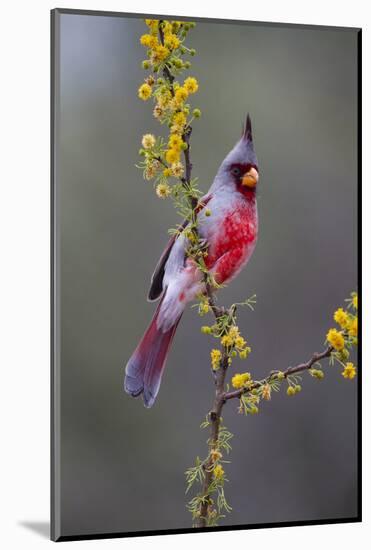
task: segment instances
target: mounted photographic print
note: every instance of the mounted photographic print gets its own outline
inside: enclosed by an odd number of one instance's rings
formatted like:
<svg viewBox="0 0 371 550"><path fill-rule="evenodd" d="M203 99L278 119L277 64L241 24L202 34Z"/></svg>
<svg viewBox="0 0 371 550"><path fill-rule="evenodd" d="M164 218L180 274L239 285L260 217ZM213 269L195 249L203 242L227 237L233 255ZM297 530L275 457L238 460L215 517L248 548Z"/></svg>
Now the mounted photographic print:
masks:
<svg viewBox="0 0 371 550"><path fill-rule="evenodd" d="M58 9L52 11L52 539L61 540L361 521L360 420L361 353L358 333L361 306L359 261L360 185L360 29L170 17Z"/></svg>

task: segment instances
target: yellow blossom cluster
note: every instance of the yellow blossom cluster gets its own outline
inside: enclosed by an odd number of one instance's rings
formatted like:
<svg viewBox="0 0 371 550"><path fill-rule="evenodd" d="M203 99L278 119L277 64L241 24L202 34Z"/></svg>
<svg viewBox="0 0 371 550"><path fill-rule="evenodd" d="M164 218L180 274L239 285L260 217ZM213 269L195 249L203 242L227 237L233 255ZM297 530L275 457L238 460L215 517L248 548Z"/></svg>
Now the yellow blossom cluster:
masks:
<svg viewBox="0 0 371 550"><path fill-rule="evenodd" d="M210 307L209 303L207 299L202 298L199 304L199 312L200 316L202 316L206 314L210 311ZM191 235L188 235L188 239L190 236Z"/></svg>
<svg viewBox="0 0 371 550"><path fill-rule="evenodd" d="M211 359L211 365L213 370L217 370L220 366L220 363L222 355L220 350L216 349L212 349L210 353Z"/></svg>
<svg viewBox="0 0 371 550"><path fill-rule="evenodd" d="M232 382L231 380L232 386L236 389L240 389L244 387L247 387L248 385L251 381L251 374L247 372L240 374L235 374L232 378Z"/></svg>
<svg viewBox="0 0 371 550"><path fill-rule="evenodd" d="M214 476L217 480L221 480L224 476L225 473L223 468L221 464L218 464L214 467L213 472Z"/></svg>
<svg viewBox="0 0 371 550"><path fill-rule="evenodd" d="M233 348L237 350L241 359L246 359L251 352L251 348L247 344L244 338L240 335L239 328L234 324L229 330L227 334L223 335L221 338L221 342L222 346L228 349Z"/></svg>
<svg viewBox="0 0 371 550"><path fill-rule="evenodd" d="M185 79L183 86L184 90L188 93L186 94L192 94L197 92L198 88L198 83L195 77L189 77Z"/></svg>
<svg viewBox="0 0 371 550"><path fill-rule="evenodd" d="M144 149L149 149L153 148L156 142L156 141L155 137L151 134L145 134L142 139L142 145Z"/></svg>
<svg viewBox="0 0 371 550"><path fill-rule="evenodd" d="M334 320L339 324L342 329L344 329L347 327L349 320L348 314L345 312L343 308L340 308L335 311L334 316Z"/></svg>
<svg viewBox="0 0 371 550"><path fill-rule="evenodd" d="M171 40L171 36L173 36L175 41L178 41L178 47L180 43L175 35L172 35L171 31L166 26L166 35L164 32L165 28L162 30L164 38L161 42L158 36L160 28L160 21L156 20L145 20L146 23L149 29L149 34L143 34L140 38L140 42L144 47L148 48L148 54L150 65L154 67L169 57L172 48L169 46L173 43Z"/></svg>
<svg viewBox="0 0 371 550"><path fill-rule="evenodd" d="M156 173L160 170L161 166L158 160L154 159L151 160L146 163L146 167L144 171L144 178L148 180L149 180L155 177Z"/></svg>
<svg viewBox="0 0 371 550"><path fill-rule="evenodd" d="M138 92L138 94L139 98L145 101L149 99L151 97L152 93L152 88L149 84L145 83L144 83L139 87Z"/></svg>
<svg viewBox="0 0 371 550"><path fill-rule="evenodd" d="M351 336L356 337L358 334L358 319L357 315L352 315L351 313L345 312L343 308L340 308L335 311L334 315L334 319L344 331L349 333ZM354 306L356 309L358 300L356 293L352 299L352 304L357 304Z"/></svg>
<svg viewBox="0 0 371 550"><path fill-rule="evenodd" d="M142 63L143 69L151 69L152 74L148 76L138 89L138 96L142 101L154 100L153 116L161 123L168 126L170 134L167 142L150 134L145 134L142 139L142 149L139 153L144 156L144 160L139 167L144 169L144 178L148 180L155 178L156 192L160 198L165 198L171 195L171 189L167 180L172 177L184 180L185 169L181 161L181 154L188 149L187 135L190 131L190 124L194 118L199 118L201 113L199 109L194 109L192 113L188 103L190 95L198 91L199 84L194 76L189 76L182 81L177 78L183 71L191 66L190 62L183 59L184 55L194 55L196 51L185 46L185 41L188 31L196 25L190 22L146 19L147 32L140 37L140 43L147 49L147 58ZM162 164L162 172L158 170L157 164L153 164L154 159Z"/></svg>
<svg viewBox="0 0 371 550"><path fill-rule="evenodd" d="M356 376L356 369L353 363L351 362L347 362L342 373L343 378L352 379Z"/></svg>
<svg viewBox="0 0 371 550"><path fill-rule="evenodd" d="M168 197L171 193L171 189L169 185L166 183L159 183L156 187L156 193L158 197L163 199Z"/></svg>
<svg viewBox="0 0 371 550"><path fill-rule="evenodd" d="M333 328L328 331L327 336L327 340L332 347L336 350L339 351L343 349L345 344L343 334L336 329L334 328Z"/></svg>
<svg viewBox="0 0 371 550"><path fill-rule="evenodd" d="M173 163L171 167L171 174L176 177L178 178L182 177L182 176L184 172L184 167L182 163L178 161L178 162Z"/></svg>
<svg viewBox="0 0 371 550"><path fill-rule="evenodd" d="M355 317L354 318L350 320L348 327L348 331L351 336L356 337L357 337L358 333L358 319L359 318Z"/></svg>
<svg viewBox="0 0 371 550"><path fill-rule="evenodd" d="M343 370L342 374L344 378L353 379L356 375L356 369L352 362L343 363L349 356L349 349L358 343L358 318L357 314L358 306L358 295L356 292L352 292L351 297L345 301L348 301L348 311L346 311L342 308L338 308L334 313L333 317L339 328L331 328L328 332L326 338L327 342L334 348L332 355L342 366Z"/></svg>

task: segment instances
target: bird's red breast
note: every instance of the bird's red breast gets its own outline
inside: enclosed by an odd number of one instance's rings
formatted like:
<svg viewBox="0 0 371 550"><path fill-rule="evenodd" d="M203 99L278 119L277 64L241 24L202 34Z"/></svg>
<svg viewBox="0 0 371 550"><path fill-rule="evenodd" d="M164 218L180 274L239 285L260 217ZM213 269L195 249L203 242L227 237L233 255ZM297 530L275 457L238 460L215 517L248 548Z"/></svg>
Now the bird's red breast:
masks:
<svg viewBox="0 0 371 550"><path fill-rule="evenodd" d="M225 215L223 222L219 225L215 237L210 241L208 255L205 260L207 268L211 269L216 265L217 275L217 282L220 284L227 281L237 274L246 261L250 256L256 244L258 227L255 201L244 201Z"/></svg>

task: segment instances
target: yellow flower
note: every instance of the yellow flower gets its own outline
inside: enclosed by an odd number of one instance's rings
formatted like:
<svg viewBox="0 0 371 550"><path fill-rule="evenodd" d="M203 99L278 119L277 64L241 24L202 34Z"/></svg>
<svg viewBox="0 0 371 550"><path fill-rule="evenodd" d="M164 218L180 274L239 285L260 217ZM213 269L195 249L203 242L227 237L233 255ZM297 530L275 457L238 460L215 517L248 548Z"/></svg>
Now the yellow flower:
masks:
<svg viewBox="0 0 371 550"><path fill-rule="evenodd" d="M358 307L358 295L355 291L353 294L352 292L352 304L355 310L356 309L357 311Z"/></svg>
<svg viewBox="0 0 371 550"><path fill-rule="evenodd" d="M344 347L344 339L342 334L336 329L333 328L328 331L327 336L326 338L330 345L338 351L342 350Z"/></svg>
<svg viewBox="0 0 371 550"><path fill-rule="evenodd" d="M156 36L154 36L147 34L143 34L140 39L140 43L144 46L152 49L157 47L158 43L158 40Z"/></svg>
<svg viewBox="0 0 371 550"><path fill-rule="evenodd" d="M358 334L358 319L359 318L355 317L351 320L350 321L348 327L348 331L350 335L356 337Z"/></svg>
<svg viewBox="0 0 371 550"><path fill-rule="evenodd" d="M176 124L181 125L185 125L186 121L186 117L184 113L182 111L178 111L180 112L175 113L173 117L173 123Z"/></svg>
<svg viewBox="0 0 371 550"><path fill-rule="evenodd" d="M164 35L167 35L172 32L172 23L171 25L170 21L163 21L162 26L162 28Z"/></svg>
<svg viewBox="0 0 371 550"><path fill-rule="evenodd" d="M159 25L159 20L155 20L147 19L145 21L146 25L150 28L152 32L157 32Z"/></svg>
<svg viewBox="0 0 371 550"><path fill-rule="evenodd" d="M180 177L182 176L184 172L184 168L182 163L180 162L176 162L171 165L171 171L174 176L179 178Z"/></svg>
<svg viewBox="0 0 371 550"><path fill-rule="evenodd" d="M171 50L177 49L179 47L180 43L180 41L178 37L174 34L168 33L170 34L166 34L164 41L165 46Z"/></svg>
<svg viewBox="0 0 371 550"><path fill-rule="evenodd" d="M183 87L180 87L176 89L175 94L175 100L177 104L181 104L187 99L188 95L188 91Z"/></svg>
<svg viewBox="0 0 371 550"><path fill-rule="evenodd" d="M239 330L238 326L232 326L229 331L229 334L234 341L239 335Z"/></svg>
<svg viewBox="0 0 371 550"><path fill-rule="evenodd" d="M202 301L199 305L199 311L201 315L208 313L210 308L209 309L209 305L208 301Z"/></svg>
<svg viewBox="0 0 371 550"><path fill-rule="evenodd" d="M168 197L171 193L171 189L169 185L165 183L161 183L157 185L156 189L156 193L158 197L163 199Z"/></svg>
<svg viewBox="0 0 371 550"><path fill-rule="evenodd" d="M179 133L179 134L183 133L183 129L186 123L186 115L181 111L175 113L172 119L173 125L171 128L171 132L174 133Z"/></svg>
<svg viewBox="0 0 371 550"><path fill-rule="evenodd" d="M153 134L144 134L142 140L142 145L144 149L151 149L155 144L156 140Z"/></svg>
<svg viewBox="0 0 371 550"><path fill-rule="evenodd" d="M164 46L160 44L161 45L156 46L152 51L151 59L155 62L159 62L162 61L167 58L170 52L169 49Z"/></svg>
<svg viewBox="0 0 371 550"><path fill-rule="evenodd" d="M193 94L193 93L197 92L198 88L198 83L195 77L188 77L184 82L183 86L189 94Z"/></svg>
<svg viewBox="0 0 371 550"><path fill-rule="evenodd" d="M346 379L353 379L356 375L356 369L353 363L349 362L347 362L342 373L342 376Z"/></svg>
<svg viewBox="0 0 371 550"><path fill-rule="evenodd" d="M171 99L171 95L170 91L165 88L159 93L157 100L158 101L158 105L160 108L164 108L168 107L169 103Z"/></svg>
<svg viewBox="0 0 371 550"><path fill-rule="evenodd" d="M145 83L141 85L138 90L138 94L139 98L145 101L149 99L151 97L152 93L152 88L146 83Z"/></svg>
<svg viewBox="0 0 371 550"><path fill-rule="evenodd" d="M165 156L167 162L171 164L172 164L179 161L180 155L180 151L173 148L172 148L168 150L167 149Z"/></svg>
<svg viewBox="0 0 371 550"><path fill-rule="evenodd" d="M224 472L223 467L221 464L217 464L214 469L214 477L217 479L222 479L224 475Z"/></svg>
<svg viewBox="0 0 371 550"><path fill-rule="evenodd" d="M216 370L218 369L220 365L221 355L221 351L217 349L212 349L210 353L211 359L212 370Z"/></svg>
<svg viewBox="0 0 371 550"><path fill-rule="evenodd" d="M251 374L247 372L246 373L240 374L235 374L232 378L231 382L233 387L237 389L244 387L247 383L251 381Z"/></svg>
<svg viewBox="0 0 371 550"><path fill-rule="evenodd" d="M246 346L246 342L242 336L238 336L235 340L235 345L238 349L242 349Z"/></svg>
<svg viewBox="0 0 371 550"><path fill-rule="evenodd" d="M155 160L152 160L154 161L148 163L145 169L144 174L145 179L149 180L153 178L156 174L156 173L159 169L161 165L160 165L159 161Z"/></svg>
<svg viewBox="0 0 371 550"><path fill-rule="evenodd" d="M175 134L170 136L169 143L168 142L169 147L177 150L181 150L180 149L183 143L183 141L179 135Z"/></svg>
<svg viewBox="0 0 371 550"><path fill-rule="evenodd" d="M163 171L164 178L165 177L170 177L172 174L172 170L169 168L165 168Z"/></svg>
<svg viewBox="0 0 371 550"><path fill-rule="evenodd" d="M182 135L184 130L184 128L183 126L174 124L174 125L171 126L170 130L172 134L177 134Z"/></svg>
<svg viewBox="0 0 371 550"><path fill-rule="evenodd" d="M217 464L213 470L214 476L217 479L222 479L225 473L223 467L219 464Z"/></svg>
<svg viewBox="0 0 371 550"><path fill-rule="evenodd" d="M347 313L342 309L344 308L340 308L336 310L334 314L334 319L340 326L340 327L344 329L347 326L349 318Z"/></svg>
<svg viewBox="0 0 371 550"><path fill-rule="evenodd" d="M226 334L228 335L224 335L221 339L221 344L225 347L230 347L233 345L234 341L230 334Z"/></svg>

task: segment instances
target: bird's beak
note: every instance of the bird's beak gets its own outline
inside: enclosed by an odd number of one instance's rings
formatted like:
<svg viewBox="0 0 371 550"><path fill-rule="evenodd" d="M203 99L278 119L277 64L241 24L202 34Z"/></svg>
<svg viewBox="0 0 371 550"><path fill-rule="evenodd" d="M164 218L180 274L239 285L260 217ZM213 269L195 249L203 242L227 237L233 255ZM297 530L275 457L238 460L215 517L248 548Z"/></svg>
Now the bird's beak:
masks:
<svg viewBox="0 0 371 550"><path fill-rule="evenodd" d="M242 178L242 185L246 186L250 188L254 188L256 185L259 179L259 175L257 170L253 167L251 167L249 171L244 174Z"/></svg>

